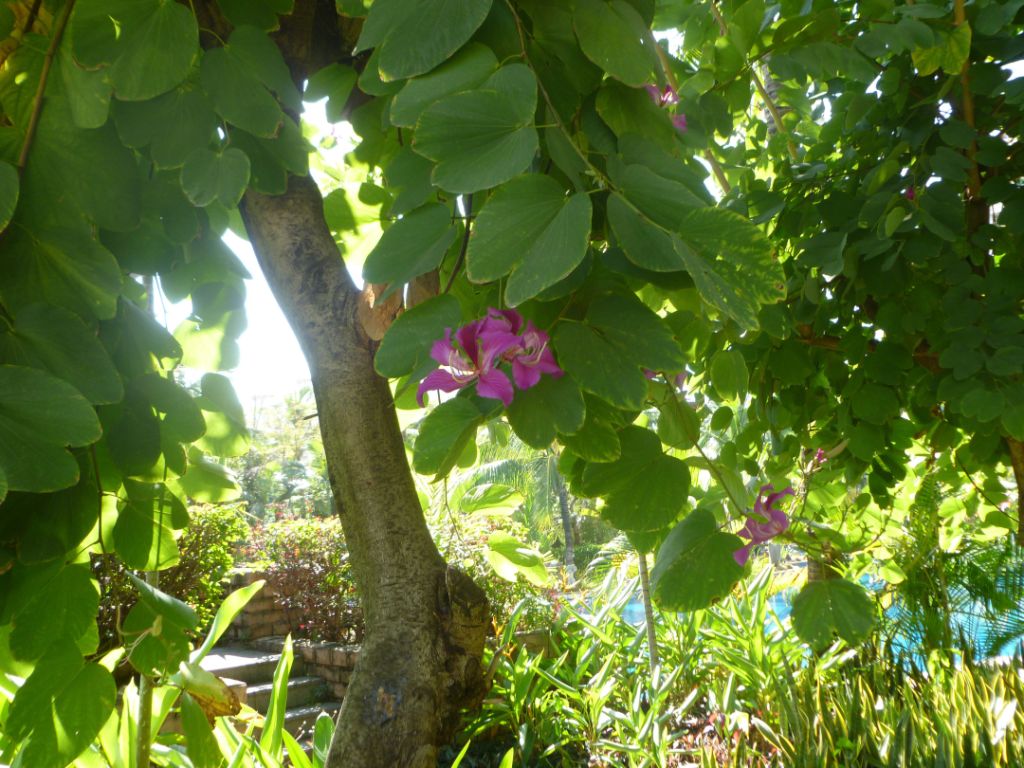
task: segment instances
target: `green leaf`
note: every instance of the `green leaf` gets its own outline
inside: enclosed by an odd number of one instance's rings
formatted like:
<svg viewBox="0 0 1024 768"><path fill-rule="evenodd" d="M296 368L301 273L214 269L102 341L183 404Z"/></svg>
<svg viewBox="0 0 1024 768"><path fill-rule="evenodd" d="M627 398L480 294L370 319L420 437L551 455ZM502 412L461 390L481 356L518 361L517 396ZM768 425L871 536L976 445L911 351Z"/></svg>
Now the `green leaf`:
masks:
<svg viewBox="0 0 1024 768"><path fill-rule="evenodd" d="M237 205L243 195L250 178L250 162L248 156L239 149L232 147L219 154L204 148L197 149L187 157L181 171L181 179L182 187L190 201L196 206L205 207L216 200L226 207L231 208Z"/></svg>
<svg viewBox="0 0 1024 768"><path fill-rule="evenodd" d="M550 177L538 174L530 174L510 181L493 194L478 215L467 254L467 275L474 282L492 282L510 273L505 292L507 304L514 307L568 276L584 258L589 242L592 212L589 196L583 192L568 197L563 187Z"/></svg>
<svg viewBox="0 0 1024 768"><path fill-rule="evenodd" d="M223 757L217 741L213 733L211 725L199 704L187 693L183 693L180 700L181 725L187 747L189 758L195 768L217 768L223 764Z"/></svg>
<svg viewBox="0 0 1024 768"><path fill-rule="evenodd" d="M116 697L116 688L111 673L98 664L83 664L80 653L67 640L54 644L16 694L5 727L6 735L16 740L31 739L21 752L20 764L37 768L64 768L94 741L113 709Z"/></svg>
<svg viewBox="0 0 1024 768"><path fill-rule="evenodd" d="M608 342L618 346L623 356L635 362L637 366L659 372L676 372L682 370L686 361L681 349L663 320L633 295L606 295L593 300L587 315L587 322L601 333Z"/></svg>
<svg viewBox="0 0 1024 768"><path fill-rule="evenodd" d="M659 404L660 417L658 421L658 436L665 444L675 448L686 449L692 448L700 436L701 426L700 420L692 406L682 397L673 393L664 402Z"/></svg>
<svg viewBox="0 0 1024 768"><path fill-rule="evenodd" d="M198 664L208 654L231 625L235 618L265 584L265 580L258 580L233 592L222 601L201 646L191 655L191 662Z"/></svg>
<svg viewBox="0 0 1024 768"><path fill-rule="evenodd" d="M173 525L176 518L179 522L187 521L187 513L179 500L161 484L154 485L125 481L127 497L119 506L118 517L113 530L113 538L115 549L127 566L139 570L152 571L163 570L179 563L179 550L171 528L183 525Z"/></svg>
<svg viewBox="0 0 1024 768"><path fill-rule="evenodd" d="M536 80L528 68L521 64L510 64L501 68L477 90L452 95L439 100L425 110L417 123L413 144L416 151L437 163L433 176L434 184L449 192L466 193L496 186L525 171L539 148L538 136L533 124L537 91Z"/></svg>
<svg viewBox="0 0 1024 768"><path fill-rule="evenodd" d="M7 234L6 262L0 269L0 292L6 305L17 311L23 304L40 302L68 308L85 319L107 319L115 314L121 281L120 270L114 256L83 229L55 229L35 233L18 226Z"/></svg>
<svg viewBox="0 0 1024 768"><path fill-rule="evenodd" d="M218 127L218 120L212 104L206 94L195 88L174 90L155 99L139 103L115 102L113 114L121 140L128 146L135 148L150 147L150 155L158 168L178 168L198 148L207 146Z"/></svg>
<svg viewBox="0 0 1024 768"><path fill-rule="evenodd" d="M734 401L741 401L747 392L749 377L749 373L742 353L735 348L717 353L711 361L710 372L711 381L717 391L724 399Z"/></svg>
<svg viewBox="0 0 1024 768"><path fill-rule="evenodd" d="M455 464L468 443L475 437L478 426L484 422L484 414L474 399L466 397L456 397L441 403L428 414L421 423L414 445L413 456L413 468L421 474L434 474L440 477L446 475Z"/></svg>
<svg viewBox="0 0 1024 768"><path fill-rule="evenodd" d="M63 45L58 49L57 60L63 87L75 125L79 128L94 129L102 127L106 122L109 115L112 92L109 69L91 70L84 69L75 62L69 46Z"/></svg>
<svg viewBox="0 0 1024 768"><path fill-rule="evenodd" d="M283 762L281 734L284 730L287 707L288 681L293 661L293 650L291 636L287 635L274 671L271 695L259 744L262 751L268 755L273 762L279 764Z"/></svg>
<svg viewBox="0 0 1024 768"><path fill-rule="evenodd" d="M19 366L0 365L0 468L4 472L9 489L39 492L55 491L75 484L79 478L79 466L65 446L83 446L94 442L101 437L100 423L88 401L70 385L42 371Z"/></svg>
<svg viewBox="0 0 1024 768"><path fill-rule="evenodd" d="M17 172L13 166L5 162L0 162L0 232L6 229L12 218L16 209L19 195L19 180Z"/></svg>
<svg viewBox="0 0 1024 768"><path fill-rule="evenodd" d="M95 627L95 618L99 603L99 589L88 567L76 564L62 567L34 586L33 597L13 617L13 628L9 640L11 652L19 659L32 662L44 655L53 643L65 640L77 643Z"/></svg>
<svg viewBox="0 0 1024 768"><path fill-rule="evenodd" d="M182 601L163 592L134 575L129 574L130 579L138 591L142 603L155 614L159 616L171 625L190 631L196 628L198 621L195 610Z"/></svg>
<svg viewBox="0 0 1024 768"><path fill-rule="evenodd" d="M621 0L576 0L573 16L573 24L583 52L589 59L614 77L629 85L638 86L657 83L658 79L656 73L659 69L654 40L644 20L630 4Z"/></svg>
<svg viewBox="0 0 1024 768"><path fill-rule="evenodd" d="M116 466L125 477L144 476L152 473L160 458L162 448L161 444L160 423L142 389L130 382L122 403L101 410L105 437L104 442Z"/></svg>
<svg viewBox="0 0 1024 768"><path fill-rule="evenodd" d="M855 416L875 425L882 425L899 415L900 405L897 395L891 388L871 383L867 383L853 395L852 410Z"/></svg>
<svg viewBox="0 0 1024 768"><path fill-rule="evenodd" d="M996 390L990 390L983 387L979 387L968 392L961 402L961 412L966 416L975 418L981 422L989 422L998 419L1003 413L1006 403L1005 399L1002 393Z"/></svg>
<svg viewBox="0 0 1024 768"><path fill-rule="evenodd" d="M524 545L507 533L497 532L488 537L488 548L485 552L486 558L497 575L506 580L514 583L520 574L529 582L538 587L546 586L550 580L543 556L539 551Z"/></svg>
<svg viewBox="0 0 1024 768"><path fill-rule="evenodd" d="M630 262L644 269L656 272L671 272L685 269L685 261L676 250L673 236L644 215L621 195L616 192L609 196L607 206L608 221L615 236Z"/></svg>
<svg viewBox="0 0 1024 768"><path fill-rule="evenodd" d="M612 404L627 409L642 409L647 392L647 381L634 361L623 358L621 348L607 339L599 332L587 324L570 321L562 321L556 327L553 340L560 366L572 376L583 390L594 394Z"/></svg>
<svg viewBox="0 0 1024 768"><path fill-rule="evenodd" d="M1004 429L1010 436L1019 441L1024 441L1024 403L1014 403L1005 408L1001 416L1001 422Z"/></svg>
<svg viewBox="0 0 1024 768"><path fill-rule="evenodd" d="M286 15L291 13L293 8L293 0L217 0L218 5L233 26L250 25L266 31L276 30L279 26L278 15Z"/></svg>
<svg viewBox="0 0 1024 768"><path fill-rule="evenodd" d="M801 243L803 250L799 258L809 266L819 268L825 275L834 276L842 274L844 263L843 254L847 241L847 232L826 232L812 236Z"/></svg>
<svg viewBox="0 0 1024 768"><path fill-rule="evenodd" d="M188 636L182 627L172 622L167 621L149 605L139 601L128 613L123 621L122 630L123 640L128 651L128 659L139 673L157 677L168 675L178 670L180 664L188 658L189 648Z"/></svg>
<svg viewBox="0 0 1024 768"><path fill-rule="evenodd" d="M218 463L207 458L199 448L191 447L188 452L188 472L176 482L183 494L196 501L214 503L233 501L241 496L241 490L230 470Z"/></svg>
<svg viewBox="0 0 1024 768"><path fill-rule="evenodd" d="M676 147L678 133L671 121L669 113L655 103L646 90L628 87L615 80L606 80L597 94L595 105L597 111L601 118L619 138L641 137L652 142L664 150L671 151Z"/></svg>
<svg viewBox="0 0 1024 768"><path fill-rule="evenodd" d="M381 78L385 81L404 79L431 71L461 48L481 25L490 11L492 0L380 0L372 5L357 46L357 51L375 48L380 52L378 63Z"/></svg>
<svg viewBox="0 0 1024 768"><path fill-rule="evenodd" d="M16 314L14 327L0 328L0 358L10 363L43 369L73 385L94 404L116 402L124 395L121 379L109 356L93 330L89 329L76 315L62 308L43 304L33 304L22 309Z"/></svg>
<svg viewBox="0 0 1024 768"><path fill-rule="evenodd" d="M570 375L559 377L543 376L538 384L526 390L518 391L506 414L510 425L515 432L526 444L539 449L547 448L555 440L556 432L565 435L576 433L584 424L585 412L584 400L579 388Z"/></svg>
<svg viewBox="0 0 1024 768"><path fill-rule="evenodd" d="M728 595L743 573L743 569L733 557L734 552L742 548L744 543L738 536L720 531L714 515L710 510L701 508L692 512L672 530L659 549L651 576L654 594L662 610L685 611L699 610Z"/></svg>
<svg viewBox="0 0 1024 768"><path fill-rule="evenodd" d="M61 94L47 98L46 108L42 110L32 148L31 158L21 179L19 218L36 231L48 226L58 231L70 231L79 226L73 214L79 209L102 228L117 231L129 231L138 225L141 207L140 172L133 154L122 145L113 126L108 124L94 130L81 130L75 124L69 103Z"/></svg>
<svg viewBox="0 0 1024 768"><path fill-rule="evenodd" d="M193 60L198 54L198 28L194 15L188 7L175 2L151 2L147 1L139 4L147 6L148 13L123 30L119 55L109 72L115 92L121 100L140 101L155 97L175 87L185 79L191 68Z"/></svg>
<svg viewBox="0 0 1024 768"><path fill-rule="evenodd" d="M284 114L268 88L263 67L253 69L253 62L267 56L272 75L278 75L276 64L284 66L279 50L263 33L251 27L240 27L232 34L227 46L207 50L203 56L200 73L202 87L210 97L217 111L228 122L257 136L272 137L276 135L284 119ZM299 101L296 91L294 99Z"/></svg>
<svg viewBox="0 0 1024 768"><path fill-rule="evenodd" d="M920 75L924 76L932 74L940 68L947 74L953 75L958 74L969 57L972 37L970 25L965 22L954 28L951 33L937 32L938 44L927 48L920 47L913 49L912 56L914 64Z"/></svg>
<svg viewBox="0 0 1024 768"><path fill-rule="evenodd" d="M583 426L573 434L560 436L559 441L582 459L589 462L613 462L621 456L621 444L615 426L600 417L594 407L594 398L585 398L586 414Z"/></svg>
<svg viewBox="0 0 1024 768"><path fill-rule="evenodd" d="M452 221L451 211L444 205L433 203L417 209L398 220L385 231L375 247L367 256L363 268L363 278L367 283L389 284L380 298L384 299L417 276L435 270L441 263L445 254L456 238L457 231Z"/></svg>
<svg viewBox="0 0 1024 768"><path fill-rule="evenodd" d="M338 122L342 119L349 96L356 84L358 76L355 70L348 66L335 62L319 70L309 78L303 97L304 101L311 102L326 98L327 102L325 112L327 118L331 123ZM392 104L391 113L391 118L394 123L394 107Z"/></svg>
<svg viewBox="0 0 1024 768"><path fill-rule="evenodd" d="M244 411L230 380L226 376L210 373L203 376L201 383L201 396L196 399L196 404L203 410L206 426L205 433L197 443L198 447L211 454L222 457L237 457L247 453L250 445L249 434L246 424Z"/></svg>
<svg viewBox="0 0 1024 768"><path fill-rule="evenodd" d="M457 501L459 511L463 513L487 512L503 514L511 514L524 503L524 498L521 492L510 486L492 483L474 484Z"/></svg>
<svg viewBox="0 0 1024 768"><path fill-rule="evenodd" d="M172 380L154 372L133 381L131 386L143 395L146 401L159 412L165 414L160 426L162 436L171 440L182 443L191 443L202 437L206 430L206 424L198 403L187 390Z"/></svg>
<svg viewBox="0 0 1024 768"><path fill-rule="evenodd" d="M868 638L874 622L875 610L871 599L862 587L847 580L834 578L807 583L793 601L792 615L794 628L801 639L816 648L822 648L830 644L835 633L850 645L856 645Z"/></svg>
<svg viewBox="0 0 1024 768"><path fill-rule="evenodd" d="M681 460L665 455L661 449L661 443L655 433L641 427L627 426L619 432L621 455L616 461L608 463L589 463L583 473L583 488L588 494L606 496L606 502L601 511L602 516L618 528L627 531L658 531L672 523L686 504L690 481L689 470Z"/></svg>
<svg viewBox="0 0 1024 768"><path fill-rule="evenodd" d="M449 61L425 75L409 80L393 98L389 114L391 122L396 126L413 127L424 110L430 105L444 97L477 87L491 76L498 67L498 61L491 49L478 43L469 43Z"/></svg>
<svg viewBox="0 0 1024 768"><path fill-rule="evenodd" d="M375 369L383 376L394 378L421 371L430 360L429 354L432 343L443 336L445 329L458 327L462 318L458 302L452 295L444 294L430 299L413 307L398 317L386 333L375 356Z"/></svg>

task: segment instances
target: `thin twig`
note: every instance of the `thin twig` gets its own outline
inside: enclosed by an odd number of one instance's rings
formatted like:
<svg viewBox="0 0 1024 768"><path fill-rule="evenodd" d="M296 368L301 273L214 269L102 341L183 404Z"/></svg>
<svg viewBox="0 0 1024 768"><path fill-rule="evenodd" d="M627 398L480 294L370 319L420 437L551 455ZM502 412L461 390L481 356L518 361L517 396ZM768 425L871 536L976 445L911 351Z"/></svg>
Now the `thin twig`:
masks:
<svg viewBox="0 0 1024 768"><path fill-rule="evenodd" d="M966 56L960 74L960 79L962 91L961 106L963 111L964 121L972 130L976 128L975 110L969 75L970 56ZM968 189L971 200L981 198L981 181L980 172L976 157L977 149L976 141L973 137L966 151L967 159L971 162L968 174ZM955 0L954 7L954 25L958 28L966 22L964 0Z"/></svg>
<svg viewBox="0 0 1024 768"><path fill-rule="evenodd" d="M447 294L450 290L465 260L471 233L472 221L471 215L472 209L472 200L473 196L471 192L465 196L464 216L465 224L463 239L460 251L456 262L449 277L443 293Z"/></svg>
<svg viewBox="0 0 1024 768"><path fill-rule="evenodd" d="M773 100L768 93L763 82L757 72L755 67L751 65L750 70L751 79L758 93L770 114L778 132L787 136L787 147L792 160L797 160L797 149L791 138L788 130L783 123L781 115ZM727 24L716 4L715 0L710 0L710 9L719 27L721 36L726 36L728 32Z"/></svg>
<svg viewBox="0 0 1024 768"><path fill-rule="evenodd" d="M999 504L989 497L987 493L978 485L973 476L964 465L958 455L954 451L954 460L956 464L968 479L979 495L983 498L992 506L998 509L999 508Z"/></svg>
<svg viewBox="0 0 1024 768"><path fill-rule="evenodd" d="M669 85L676 94L679 90L679 83L668 59L668 55L660 45L654 45L661 68ZM728 194L731 190L731 186L728 181L721 166L709 148L704 151L704 156L724 194ZM713 138L709 137L709 141L714 145Z"/></svg>
<svg viewBox="0 0 1024 768"><path fill-rule="evenodd" d="M18 161L17 168L21 176L27 163L28 156L38 125L43 106L44 95L49 75L55 55L75 4L75 0L67 0L54 30L45 56L38 86L34 99L33 108Z"/></svg>
<svg viewBox="0 0 1024 768"><path fill-rule="evenodd" d="M21 37L24 38L29 33L37 18L42 4L42 0L35 0L31 8L21 31Z"/></svg>
<svg viewBox="0 0 1024 768"><path fill-rule="evenodd" d="M726 177L723 169L709 148L704 150L704 158L708 163L723 193L727 195L731 190L731 185Z"/></svg>

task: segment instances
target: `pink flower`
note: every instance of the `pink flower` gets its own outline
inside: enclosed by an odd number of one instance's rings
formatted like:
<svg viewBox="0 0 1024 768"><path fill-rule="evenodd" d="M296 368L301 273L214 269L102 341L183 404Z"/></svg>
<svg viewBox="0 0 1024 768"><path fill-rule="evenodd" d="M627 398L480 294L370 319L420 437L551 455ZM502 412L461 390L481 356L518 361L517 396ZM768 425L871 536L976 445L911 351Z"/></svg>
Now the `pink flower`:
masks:
<svg viewBox="0 0 1024 768"><path fill-rule="evenodd" d="M823 464L827 461L827 457L824 451L820 448L816 451L813 462L815 466L819 466Z"/></svg>
<svg viewBox="0 0 1024 768"><path fill-rule="evenodd" d="M519 342L515 334L494 325L488 317L473 322L459 329L455 334L458 347L453 344L451 328L446 329L444 338L435 342L431 349L431 357L444 367L434 371L424 378L417 391L417 401L422 406L425 393L431 390L454 392L476 381L478 394L482 397L500 399L507 408L513 398L513 389L507 375L496 367L503 353Z"/></svg>
<svg viewBox="0 0 1024 768"><path fill-rule="evenodd" d="M688 374L685 370L671 375L666 373L660 374L677 389L682 389L688 378ZM650 380L655 380L660 373L646 368L643 371L645 377Z"/></svg>
<svg viewBox="0 0 1024 768"><path fill-rule="evenodd" d="M555 360L548 335L529 322L525 322L517 310L500 310L491 308L485 317L460 328L455 334L458 347L451 342L451 329L446 329L444 339L434 342L430 356L445 367L429 374L420 384L417 395L419 404L423 406L423 396L427 391L435 389L447 392L457 391L476 380L478 396L501 400L506 407L510 406L514 393L513 386L505 372L498 368L502 362L510 364L516 389L527 389L537 384L543 372L559 378L564 373Z"/></svg>
<svg viewBox="0 0 1024 768"><path fill-rule="evenodd" d="M679 100L677 91L669 85L667 85L660 89L655 85L648 84L644 87L656 105L663 108L677 105ZM673 125L679 133L684 133L687 129L687 120L685 114L680 113L672 116L671 119Z"/></svg>
<svg viewBox="0 0 1024 768"><path fill-rule="evenodd" d="M795 496L792 487L787 487L776 494L772 485L768 484L761 487L758 498L754 505L753 514L748 514L744 527L738 532L739 536L749 539L750 543L733 553L734 558L740 566L744 566L748 560L751 548L755 545L765 543L786 530L789 526L789 519L783 511L773 506L785 495ZM767 493L767 498L761 499Z"/></svg>
<svg viewBox="0 0 1024 768"><path fill-rule="evenodd" d="M662 107L678 103L678 94L669 84L660 89L655 85L647 84L645 88L653 100L658 106Z"/></svg>
<svg viewBox="0 0 1024 768"><path fill-rule="evenodd" d="M914 187L906 187L904 194L905 198L911 201L914 201L916 197L916 193Z"/></svg>

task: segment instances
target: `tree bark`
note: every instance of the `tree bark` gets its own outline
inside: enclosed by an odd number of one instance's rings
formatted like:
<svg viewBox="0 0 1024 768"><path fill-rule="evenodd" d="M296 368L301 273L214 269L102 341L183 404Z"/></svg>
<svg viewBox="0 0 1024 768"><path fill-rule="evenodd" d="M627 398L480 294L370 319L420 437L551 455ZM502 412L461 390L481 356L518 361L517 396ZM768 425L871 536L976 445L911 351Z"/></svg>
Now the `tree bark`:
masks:
<svg viewBox="0 0 1024 768"><path fill-rule="evenodd" d="M247 192L240 210L262 271L299 341L309 364L332 490L350 552L365 619L366 637L341 712L328 760L329 768L392 768L396 766L435 768L439 746L451 739L461 708L480 702L485 689L480 663L489 613L485 594L465 574L447 566L436 548L420 508L388 384L373 370L374 343L363 333L356 316L360 293L348 275L325 221L321 195L311 178L291 177L286 194L274 197Z"/></svg>
<svg viewBox="0 0 1024 768"><path fill-rule="evenodd" d="M561 522L565 541L564 556L563 558L566 574L570 584L575 582L575 554L574 529L570 511L566 486L564 481L556 467L553 474L558 498Z"/></svg>

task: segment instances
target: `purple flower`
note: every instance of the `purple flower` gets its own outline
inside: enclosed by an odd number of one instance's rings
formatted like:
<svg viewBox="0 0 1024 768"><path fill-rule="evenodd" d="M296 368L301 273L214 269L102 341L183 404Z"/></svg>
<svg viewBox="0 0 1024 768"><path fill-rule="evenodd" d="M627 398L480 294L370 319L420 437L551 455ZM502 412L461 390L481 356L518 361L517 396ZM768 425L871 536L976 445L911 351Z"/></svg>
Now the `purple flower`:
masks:
<svg viewBox="0 0 1024 768"><path fill-rule="evenodd" d="M671 105L678 103L678 94L669 84L660 89L655 85L648 84L645 88L655 103L660 107Z"/></svg>
<svg viewBox="0 0 1024 768"><path fill-rule="evenodd" d="M688 374L685 370L669 376L669 374L662 374L666 380L672 384L677 389L682 389L688 378ZM659 374L652 370L644 368L643 371L645 377L650 380L655 380Z"/></svg>
<svg viewBox="0 0 1024 768"><path fill-rule="evenodd" d="M550 339L547 333L536 328L531 321L527 321L523 330L524 319L517 310L499 310L493 309L489 311L488 320L493 322L496 330L503 327L509 332L519 336L517 345L508 348L503 354L503 358L511 363L513 379L517 388L526 389L536 385L544 372L558 378L565 372L558 366L550 346Z"/></svg>
<svg viewBox="0 0 1024 768"><path fill-rule="evenodd" d="M656 85L647 84L645 88L654 103L658 106L663 108L677 105L679 100L677 91L669 85L659 89ZM687 122L685 114L680 113L672 116L671 119L673 125L679 133L684 133L687 129Z"/></svg>
<svg viewBox="0 0 1024 768"><path fill-rule="evenodd" d="M420 384L417 395L418 402L422 407L424 394L429 390L456 391L476 381L478 396L501 400L507 408L512 402L514 391L507 374L498 367L502 362L510 365L515 386L522 390L536 385L544 373L560 378L564 373L555 360L548 335L529 322L525 322L517 310L500 310L491 308L484 318L475 321L454 332L458 347L451 341L452 329L446 329L444 339L434 342L430 356L444 367L429 374Z"/></svg>
<svg viewBox="0 0 1024 768"><path fill-rule="evenodd" d="M816 451L813 462L815 466L819 466L823 464L827 461L827 457L824 451L820 448Z"/></svg>
<svg viewBox="0 0 1024 768"><path fill-rule="evenodd" d="M782 497L795 495L791 486L776 493L773 486L769 484L761 487L752 514L748 514L744 527L738 532L739 536L749 539L750 543L733 553L734 558L740 566L744 566L748 560L751 548L755 545L767 542L787 529L789 525L789 520L786 514L774 506ZM767 493L767 498L761 499Z"/></svg>
<svg viewBox="0 0 1024 768"><path fill-rule="evenodd" d="M435 342L431 349L431 357L445 367L434 371L424 378L417 391L417 401L422 406L425 393L431 390L454 392L476 381L478 396L499 399L507 407L513 399L513 389L507 375L496 367L502 356L509 348L518 344L516 335L489 322L489 317L472 322L455 332L458 348L452 342L451 328L446 329L444 338Z"/></svg>
<svg viewBox="0 0 1024 768"><path fill-rule="evenodd" d="M911 201L914 201L916 197L916 193L914 187L910 186L905 189L904 194L905 198Z"/></svg>

